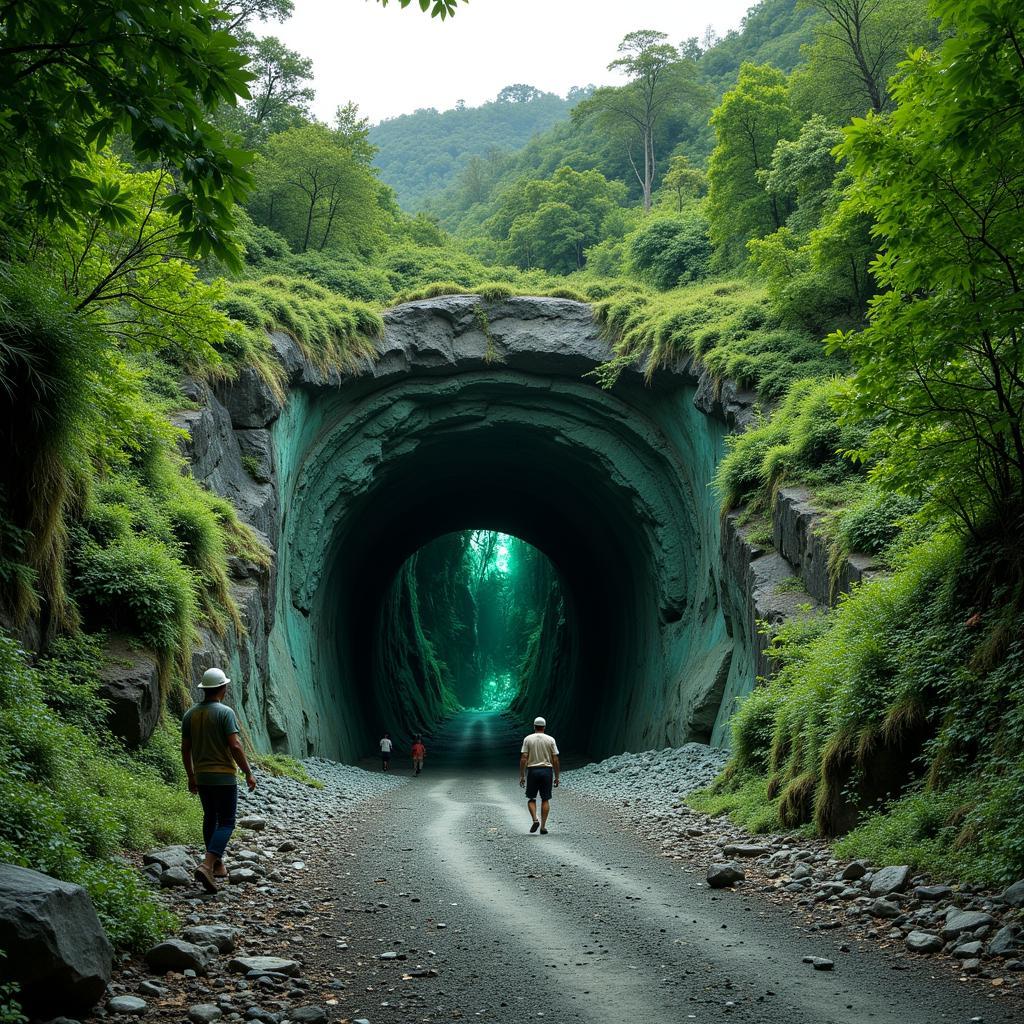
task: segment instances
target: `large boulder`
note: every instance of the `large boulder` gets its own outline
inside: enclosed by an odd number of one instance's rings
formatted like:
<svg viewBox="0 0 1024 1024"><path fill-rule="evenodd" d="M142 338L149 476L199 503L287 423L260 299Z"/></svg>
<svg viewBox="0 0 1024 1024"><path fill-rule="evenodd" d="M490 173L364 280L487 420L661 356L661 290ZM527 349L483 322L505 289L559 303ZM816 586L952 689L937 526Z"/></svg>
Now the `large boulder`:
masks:
<svg viewBox="0 0 1024 1024"><path fill-rule="evenodd" d="M28 1013L46 1017L89 1009L100 1000L111 977L113 950L86 891L81 886L59 881L33 870L0 863L0 948L6 951L5 971L20 987L20 999Z"/></svg>
<svg viewBox="0 0 1024 1024"><path fill-rule="evenodd" d="M100 680L99 695L109 706L108 725L113 733L123 739L129 747L139 747L150 738L159 720L160 706L160 691L159 666L156 658L151 652L137 648L124 638L114 637L107 642L104 652L105 665L97 672Z"/></svg>

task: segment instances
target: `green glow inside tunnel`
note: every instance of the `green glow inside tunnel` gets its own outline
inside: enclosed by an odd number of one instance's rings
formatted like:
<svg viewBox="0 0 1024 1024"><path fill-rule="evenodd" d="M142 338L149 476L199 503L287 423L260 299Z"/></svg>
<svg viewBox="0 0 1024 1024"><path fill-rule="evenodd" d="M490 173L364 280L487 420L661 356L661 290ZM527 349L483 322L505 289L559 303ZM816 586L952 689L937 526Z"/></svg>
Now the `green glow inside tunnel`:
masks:
<svg viewBox="0 0 1024 1024"><path fill-rule="evenodd" d="M538 645L546 607L551 601L562 601L557 573L544 554L527 542L511 534L477 528L445 535L424 545L407 562L399 576L413 581L424 650L433 661L453 703L472 710L506 711L522 691L524 673Z"/></svg>

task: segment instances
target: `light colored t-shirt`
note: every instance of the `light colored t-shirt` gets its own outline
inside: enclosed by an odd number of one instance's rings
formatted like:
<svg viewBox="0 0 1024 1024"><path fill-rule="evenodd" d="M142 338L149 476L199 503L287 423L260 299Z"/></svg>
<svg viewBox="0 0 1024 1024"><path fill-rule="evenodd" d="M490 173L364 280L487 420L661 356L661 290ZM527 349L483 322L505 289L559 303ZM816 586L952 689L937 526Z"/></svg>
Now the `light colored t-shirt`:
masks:
<svg viewBox="0 0 1024 1024"><path fill-rule="evenodd" d="M524 738L521 752L527 755L527 767L553 767L552 758L559 754L556 742L553 737L545 733L535 733L528 735Z"/></svg>
<svg viewBox="0 0 1024 1024"><path fill-rule="evenodd" d="M192 760L198 785L236 785L236 767L230 752L228 741L230 736L239 732L236 716L232 709L221 702L204 702L195 705L186 712L182 721L182 735L192 743Z"/></svg>
<svg viewBox="0 0 1024 1024"><path fill-rule="evenodd" d="M388 738L384 738L380 740L380 749L382 753L391 753L393 745L391 740Z"/></svg>

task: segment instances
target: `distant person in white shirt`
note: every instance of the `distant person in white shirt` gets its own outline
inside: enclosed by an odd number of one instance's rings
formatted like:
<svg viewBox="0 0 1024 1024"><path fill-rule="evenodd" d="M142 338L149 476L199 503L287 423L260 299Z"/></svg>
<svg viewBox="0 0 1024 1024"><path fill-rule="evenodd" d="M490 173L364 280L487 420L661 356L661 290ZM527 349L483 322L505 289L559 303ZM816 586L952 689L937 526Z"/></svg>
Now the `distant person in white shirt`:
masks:
<svg viewBox="0 0 1024 1024"><path fill-rule="evenodd" d="M390 762L393 744L389 734L385 733L379 743L382 761L382 771L390 771Z"/></svg>
<svg viewBox="0 0 1024 1024"><path fill-rule="evenodd" d="M547 824L553 787L559 786L560 772L559 753L557 744L553 737L546 734L546 720L542 717L537 717L534 722L535 731L524 738L520 760L520 786L525 788L532 822L530 833L536 833L539 828L541 834L548 834ZM536 802L538 794L541 799L541 819L537 819Z"/></svg>

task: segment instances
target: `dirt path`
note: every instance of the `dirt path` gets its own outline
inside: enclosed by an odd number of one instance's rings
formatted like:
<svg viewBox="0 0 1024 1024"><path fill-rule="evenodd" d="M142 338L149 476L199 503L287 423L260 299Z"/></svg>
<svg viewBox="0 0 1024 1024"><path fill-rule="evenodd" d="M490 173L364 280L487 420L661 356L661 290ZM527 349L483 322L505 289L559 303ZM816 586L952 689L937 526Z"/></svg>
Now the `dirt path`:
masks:
<svg viewBox="0 0 1024 1024"><path fill-rule="evenodd" d="M310 974L340 978L331 1018L389 1024L473 1018L507 1021L666 1022L732 1019L762 1022L918 1022L983 1020L988 1024L1019 1020L1019 1004L996 1004L977 985L965 986L926 963L908 968L867 943L859 944L836 933L805 933L794 915L761 899L754 890L714 893L682 863L666 860L600 806L557 790L550 836L529 835L523 797L516 783L517 738L508 736L500 719L469 713L454 720L432 746L425 775L359 809L352 819L351 857L324 860L312 869L310 883L334 896L332 914L323 916L301 950ZM803 957L824 957L835 962L834 972L816 971Z"/></svg>

